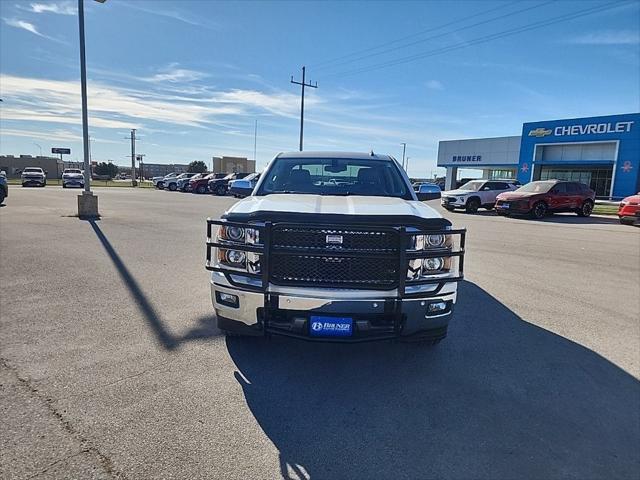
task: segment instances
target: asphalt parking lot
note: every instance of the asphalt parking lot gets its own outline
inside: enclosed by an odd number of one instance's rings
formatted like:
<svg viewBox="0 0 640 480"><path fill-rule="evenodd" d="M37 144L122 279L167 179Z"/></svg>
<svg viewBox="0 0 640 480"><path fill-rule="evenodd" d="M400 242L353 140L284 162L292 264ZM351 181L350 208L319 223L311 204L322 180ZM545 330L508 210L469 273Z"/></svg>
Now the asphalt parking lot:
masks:
<svg viewBox="0 0 640 480"><path fill-rule="evenodd" d="M74 218L77 192L50 186L44 189L11 189L6 205L0 208L0 478L297 478L301 479L500 478L637 478L640 467L640 295L640 229L619 225L616 218L559 215L537 221L445 212L455 225L468 227L468 250L455 319L445 342L434 348L392 343L350 345L312 344L285 339L225 339L215 328L204 262L205 217L220 215L235 199L123 188L98 189L102 218L92 223Z"/></svg>

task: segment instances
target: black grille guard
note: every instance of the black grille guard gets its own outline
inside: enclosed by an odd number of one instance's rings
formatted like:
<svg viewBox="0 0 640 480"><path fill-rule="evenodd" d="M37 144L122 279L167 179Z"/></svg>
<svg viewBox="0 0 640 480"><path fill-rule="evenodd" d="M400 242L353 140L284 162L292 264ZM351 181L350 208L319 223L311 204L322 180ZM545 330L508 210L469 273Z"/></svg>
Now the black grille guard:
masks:
<svg viewBox="0 0 640 480"><path fill-rule="evenodd" d="M396 232L399 243L398 250L391 253L376 253L375 257L398 260L397 275L394 285L382 287L364 286L350 289L367 290L397 290L397 299L410 298L419 298L437 294L446 283L462 281L463 277L466 229L446 229L442 226L432 227L426 226L423 221L415 227L408 227L404 225L389 226L358 224L358 228L367 228L373 231L392 230ZM270 253L276 252L280 255L301 255L301 248L289 248L272 245L272 231L274 227L304 227L330 230L349 226L323 223L300 223L261 221L254 222L207 218L206 254L206 270L223 273L230 284L243 289L268 294L271 277ZM412 280L406 278L410 259L458 257L457 270L445 277L424 278ZM212 252L213 248L230 248L240 251L261 254L260 274L218 265L212 259ZM431 234L460 235L459 250L452 250L445 248L415 251L407 249L411 236ZM259 231L260 244L244 244L228 242L217 242L213 236L213 225L218 226L249 228ZM315 256L334 257L344 255L355 258L371 258L371 252L350 250L347 254L329 248L324 250L313 249L309 253ZM407 288L419 285L436 284L437 289L429 291L407 292ZM304 288L336 288L336 285L315 283L311 285L305 284ZM255 280L250 284L233 281L232 275Z"/></svg>

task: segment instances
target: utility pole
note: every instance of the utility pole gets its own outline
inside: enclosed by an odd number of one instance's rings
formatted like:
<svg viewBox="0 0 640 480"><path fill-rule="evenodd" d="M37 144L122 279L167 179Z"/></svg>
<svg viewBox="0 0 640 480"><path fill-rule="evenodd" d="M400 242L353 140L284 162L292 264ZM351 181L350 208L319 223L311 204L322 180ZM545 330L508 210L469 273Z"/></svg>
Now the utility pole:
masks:
<svg viewBox="0 0 640 480"><path fill-rule="evenodd" d="M131 129L131 133L130 137L124 137L131 140L131 170L132 186L137 186L135 171L136 173L135 162L136 158L135 149L136 133L136 129Z"/></svg>
<svg viewBox="0 0 640 480"><path fill-rule="evenodd" d="M315 85L305 83L305 66L302 67L302 82L294 81L293 76L291 76L291 83L294 84L301 85L301 103L300 126L300 133L299 150L302 151L303 149L303 135L304 113L304 101L305 87L317 88L317 81Z"/></svg>
<svg viewBox="0 0 640 480"><path fill-rule="evenodd" d="M402 167L405 168L405 157L406 147L406 143L401 143L401 145L403 145L402 163Z"/></svg>

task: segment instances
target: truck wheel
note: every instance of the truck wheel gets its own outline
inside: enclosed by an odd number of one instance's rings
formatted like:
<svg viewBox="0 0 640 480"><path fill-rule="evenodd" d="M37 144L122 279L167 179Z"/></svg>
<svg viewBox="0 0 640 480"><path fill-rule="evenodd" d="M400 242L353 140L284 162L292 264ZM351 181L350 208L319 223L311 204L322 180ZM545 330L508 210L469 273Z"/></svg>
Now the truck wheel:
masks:
<svg viewBox="0 0 640 480"><path fill-rule="evenodd" d="M175 183L170 183L168 187L170 191L176 191L177 189L177 184Z"/></svg>
<svg viewBox="0 0 640 480"><path fill-rule="evenodd" d="M158 185L156 185L158 189L163 189L164 187L164 182L161 181L156 184Z"/></svg>
<svg viewBox="0 0 640 480"><path fill-rule="evenodd" d="M219 196L221 196L225 195L226 191L225 187L221 185L221 186L216 187L215 194Z"/></svg>
<svg viewBox="0 0 640 480"><path fill-rule="evenodd" d="M547 214L548 213L548 209L547 205L543 202L537 202L533 207L531 211L531 216L536 219L540 219L544 218Z"/></svg>
<svg viewBox="0 0 640 480"><path fill-rule="evenodd" d="M207 189L207 187L203 185L199 185L197 188L197 193L202 194L206 193Z"/></svg>
<svg viewBox="0 0 640 480"><path fill-rule="evenodd" d="M466 210L467 213L476 213L480 207L480 201L476 198L472 198L467 201Z"/></svg>
<svg viewBox="0 0 640 480"><path fill-rule="evenodd" d="M578 216L583 217L589 217L591 214L593 210L593 204L590 200L586 200L582 205L576 212Z"/></svg>

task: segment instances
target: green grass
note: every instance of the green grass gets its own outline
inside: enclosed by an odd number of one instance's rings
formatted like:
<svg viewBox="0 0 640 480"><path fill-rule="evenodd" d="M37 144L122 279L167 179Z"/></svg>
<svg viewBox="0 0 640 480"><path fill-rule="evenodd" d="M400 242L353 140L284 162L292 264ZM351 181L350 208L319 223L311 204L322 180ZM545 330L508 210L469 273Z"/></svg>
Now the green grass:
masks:
<svg viewBox="0 0 640 480"><path fill-rule="evenodd" d="M617 215L618 207L618 205L604 204L596 204L594 207L593 212L594 214L605 215Z"/></svg>
<svg viewBox="0 0 640 480"><path fill-rule="evenodd" d="M97 180L91 180L91 187L127 187L131 188L131 181L119 181ZM62 186L62 179L47 179L47 186ZM143 188L154 188L153 183L145 181L144 183L138 183L138 187ZM21 179L8 179L8 185L21 185Z"/></svg>

